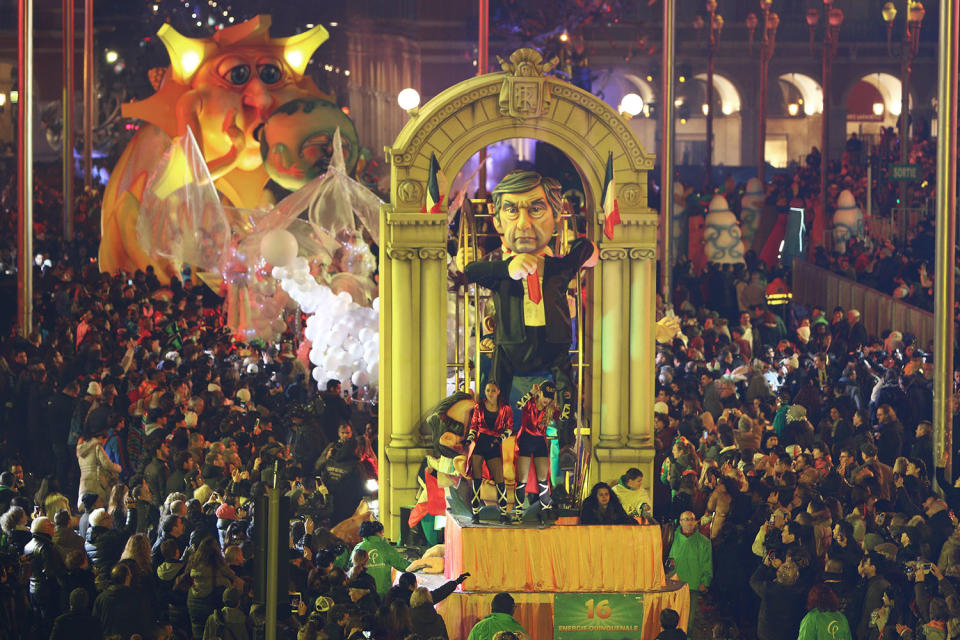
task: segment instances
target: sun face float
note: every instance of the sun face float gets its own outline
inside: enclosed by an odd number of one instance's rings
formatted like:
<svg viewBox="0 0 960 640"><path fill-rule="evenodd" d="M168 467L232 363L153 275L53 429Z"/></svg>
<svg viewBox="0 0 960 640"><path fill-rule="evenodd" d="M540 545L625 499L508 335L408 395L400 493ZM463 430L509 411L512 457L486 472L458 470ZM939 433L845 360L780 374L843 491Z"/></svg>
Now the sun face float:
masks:
<svg viewBox="0 0 960 640"><path fill-rule="evenodd" d="M173 260L148 253L137 234L144 188L158 160L190 127L223 205L240 209L272 206L274 198L266 188L271 177L284 188L295 189L323 171L329 160L334 129L340 126L350 173L359 155L357 132L350 121L304 72L313 52L329 37L322 25L288 38L270 38L270 16L261 15L241 24L223 29L209 38L189 39L165 24L157 33L170 55L171 65L150 74L156 93L148 99L123 106L123 116L147 122L129 143L115 168L104 195L101 243L99 257L102 272L133 271L152 265L162 283L177 275L180 266Z"/></svg>

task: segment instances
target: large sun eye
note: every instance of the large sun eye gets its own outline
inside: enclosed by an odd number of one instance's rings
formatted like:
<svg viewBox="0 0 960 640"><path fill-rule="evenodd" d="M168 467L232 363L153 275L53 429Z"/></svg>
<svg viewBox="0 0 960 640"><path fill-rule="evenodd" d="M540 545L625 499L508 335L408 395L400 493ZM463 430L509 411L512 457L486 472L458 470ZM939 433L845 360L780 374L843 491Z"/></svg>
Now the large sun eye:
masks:
<svg viewBox="0 0 960 640"><path fill-rule="evenodd" d="M249 65L243 64L232 67L226 74L226 78L231 84L238 85L243 85L249 80L251 71Z"/></svg>
<svg viewBox="0 0 960 640"><path fill-rule="evenodd" d="M274 84L280 81L282 77L282 71L277 65L271 64L259 65L258 71L260 79L266 84Z"/></svg>

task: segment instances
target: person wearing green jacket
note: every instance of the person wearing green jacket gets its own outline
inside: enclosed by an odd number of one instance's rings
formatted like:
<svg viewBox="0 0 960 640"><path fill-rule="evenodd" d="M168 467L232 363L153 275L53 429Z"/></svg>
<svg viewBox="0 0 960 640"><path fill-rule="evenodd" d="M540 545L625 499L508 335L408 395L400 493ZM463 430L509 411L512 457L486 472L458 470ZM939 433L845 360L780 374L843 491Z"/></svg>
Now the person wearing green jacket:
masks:
<svg viewBox="0 0 960 640"><path fill-rule="evenodd" d="M684 511L680 517L680 531L675 534L669 557L674 560L677 578L689 586L690 594L690 612L686 629L691 629L697 611L700 595L706 591L712 579L712 548L710 540L697 530L697 517L690 511Z"/></svg>
<svg viewBox="0 0 960 640"><path fill-rule="evenodd" d="M467 640L492 640L497 633L503 631L508 631L512 632L524 640L529 640L530 636L522 626L513 616L515 605L513 598L507 593L503 592L495 595L492 602L492 613L476 623L469 633Z"/></svg>
<svg viewBox="0 0 960 640"><path fill-rule="evenodd" d="M410 562L398 549L392 546L383 534L384 528L381 523L374 521L360 523L359 536L364 539L355 546L353 550L362 549L367 551L369 558L366 570L376 581L377 591L381 599L386 595L392 585L391 567L403 572Z"/></svg>
<svg viewBox="0 0 960 640"><path fill-rule="evenodd" d="M837 596L830 587L824 584L819 584L811 587L807 600L807 606L808 612L801 621L797 640L852 640L852 636L847 618L840 610L840 603Z"/></svg>

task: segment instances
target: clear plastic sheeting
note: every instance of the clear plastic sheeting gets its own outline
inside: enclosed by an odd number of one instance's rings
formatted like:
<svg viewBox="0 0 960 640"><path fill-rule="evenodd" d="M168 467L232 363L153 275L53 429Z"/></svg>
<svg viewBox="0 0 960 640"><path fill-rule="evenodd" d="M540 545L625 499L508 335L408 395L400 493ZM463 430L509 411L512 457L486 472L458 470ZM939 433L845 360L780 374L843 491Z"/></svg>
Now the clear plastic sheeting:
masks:
<svg viewBox="0 0 960 640"><path fill-rule="evenodd" d="M335 235L342 231L356 231L355 216L370 235L375 243L379 243L379 210L381 202L377 196L346 173L342 148L340 131L338 127L334 134L333 155L327 172L309 183L285 200L298 196L307 202L308 217L311 223Z"/></svg>
<svg viewBox="0 0 960 640"><path fill-rule="evenodd" d="M186 133L164 153L155 171L146 184L137 229L139 241L147 253L168 258L177 263L188 264L201 271L218 271L230 244L231 230L205 162L189 127Z"/></svg>
<svg viewBox="0 0 960 640"><path fill-rule="evenodd" d="M308 315L324 309L324 318L307 324L326 327L330 320L340 329L349 326L350 330L324 333L337 339L337 348L326 344L316 331L310 360L322 371L328 371L363 387L375 384L378 366L376 285L371 277L377 264L356 223L356 219L376 242L378 236L380 198L345 174L338 129L334 138L335 153L328 171L266 211L223 207L192 132L188 131L167 150L145 187L138 233L142 246L153 255L162 256L179 265L188 264L209 283L219 279L226 290L227 322L234 334L247 339L276 340L286 328L282 313L292 297ZM288 267L267 264L260 244L271 231L288 231L296 241L296 257Z"/></svg>

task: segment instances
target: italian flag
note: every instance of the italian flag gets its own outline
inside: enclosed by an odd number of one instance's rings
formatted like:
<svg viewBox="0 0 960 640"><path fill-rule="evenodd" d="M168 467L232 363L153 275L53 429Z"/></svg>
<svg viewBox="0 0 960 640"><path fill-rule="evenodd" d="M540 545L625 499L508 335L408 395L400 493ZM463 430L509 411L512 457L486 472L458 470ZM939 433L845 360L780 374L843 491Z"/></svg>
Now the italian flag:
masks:
<svg viewBox="0 0 960 640"><path fill-rule="evenodd" d="M444 192L448 185L446 178L440 170L439 165L435 154L431 153L425 206L420 213L442 213L442 201L444 196Z"/></svg>
<svg viewBox="0 0 960 640"><path fill-rule="evenodd" d="M603 212L605 217L604 228L604 233L608 239L612 240L615 226L621 224L621 219L615 193L615 185L613 175L613 157L611 151L608 155L605 176L605 182L603 190L602 203Z"/></svg>

